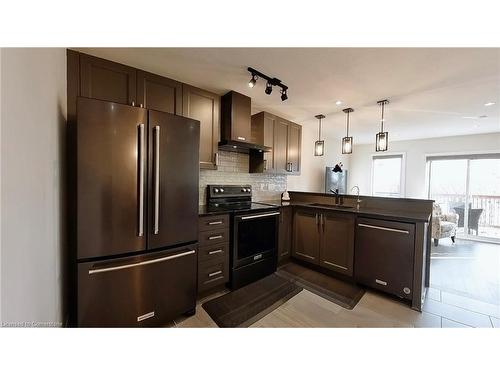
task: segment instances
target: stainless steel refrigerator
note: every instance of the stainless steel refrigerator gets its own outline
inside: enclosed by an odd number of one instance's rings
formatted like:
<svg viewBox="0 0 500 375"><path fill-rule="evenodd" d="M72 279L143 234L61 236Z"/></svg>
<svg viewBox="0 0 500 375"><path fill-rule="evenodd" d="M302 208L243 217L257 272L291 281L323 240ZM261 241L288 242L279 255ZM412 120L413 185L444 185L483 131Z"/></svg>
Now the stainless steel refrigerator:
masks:
<svg viewBox="0 0 500 375"><path fill-rule="evenodd" d="M347 170L343 170L340 172L333 172L334 167L326 167L325 174L325 193L331 193L331 190L338 190L340 194L346 194L347 186Z"/></svg>
<svg viewBox="0 0 500 375"><path fill-rule="evenodd" d="M166 113L94 99L78 98L76 133L76 224L77 320L77 326L161 326L178 315L194 310L196 302L197 234L198 212L199 140L200 127L198 121Z"/></svg>

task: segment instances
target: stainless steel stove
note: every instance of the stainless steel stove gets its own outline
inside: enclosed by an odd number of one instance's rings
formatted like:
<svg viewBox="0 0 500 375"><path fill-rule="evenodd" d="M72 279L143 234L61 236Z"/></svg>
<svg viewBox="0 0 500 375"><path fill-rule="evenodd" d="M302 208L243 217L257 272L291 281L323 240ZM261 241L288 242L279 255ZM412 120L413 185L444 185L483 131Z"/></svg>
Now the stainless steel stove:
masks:
<svg viewBox="0 0 500 375"><path fill-rule="evenodd" d="M271 274L276 270L277 260L277 252L279 207L275 205L252 202L252 187L248 185L209 185L207 193L207 206L209 212L227 212L231 215L230 288L236 289Z"/></svg>

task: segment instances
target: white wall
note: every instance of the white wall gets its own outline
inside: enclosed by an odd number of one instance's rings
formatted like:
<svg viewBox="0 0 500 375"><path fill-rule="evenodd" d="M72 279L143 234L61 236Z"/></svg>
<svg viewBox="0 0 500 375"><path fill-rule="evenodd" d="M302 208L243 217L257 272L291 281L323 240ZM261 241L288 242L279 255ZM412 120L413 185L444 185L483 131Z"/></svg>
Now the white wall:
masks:
<svg viewBox="0 0 500 375"><path fill-rule="evenodd" d="M66 53L64 49L2 49L1 56L1 223L1 317L3 323L41 322L62 323L62 259L63 237L61 212L63 208L62 192L62 167L66 110Z"/></svg>
<svg viewBox="0 0 500 375"><path fill-rule="evenodd" d="M308 124L302 126L301 172L301 176L288 176L287 183L287 189L290 191L324 192L325 166L335 166L338 162L342 162L345 169L349 169L349 158L341 154L341 139L333 139L325 135L325 155L321 157L314 156L314 144L318 136L318 129L312 124Z"/></svg>
<svg viewBox="0 0 500 375"><path fill-rule="evenodd" d="M456 153L500 151L500 133L446 137L404 141L390 142L388 152L406 152L406 197L411 198L427 198L426 193L426 156L430 154L447 153L451 154ZM375 154L373 143L368 145L354 145L353 152L350 159L350 175L348 180L349 190L353 185L358 185L362 195L371 195L371 171L372 155Z"/></svg>

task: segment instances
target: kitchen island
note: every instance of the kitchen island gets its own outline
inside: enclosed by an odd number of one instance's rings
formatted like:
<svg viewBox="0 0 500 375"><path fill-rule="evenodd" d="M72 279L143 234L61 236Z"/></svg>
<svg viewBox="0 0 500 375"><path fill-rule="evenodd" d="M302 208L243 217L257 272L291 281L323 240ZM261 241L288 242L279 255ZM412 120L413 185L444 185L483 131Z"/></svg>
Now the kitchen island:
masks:
<svg viewBox="0 0 500 375"><path fill-rule="evenodd" d="M413 309L421 311L429 281L431 219L433 200L388 198L365 196L344 195L339 198L343 204L335 204L335 196L331 194L303 192L290 192L290 201L273 201L263 202L279 205L282 211L280 226L280 241L278 259L281 264L291 258L314 269L394 295L411 305Z"/></svg>

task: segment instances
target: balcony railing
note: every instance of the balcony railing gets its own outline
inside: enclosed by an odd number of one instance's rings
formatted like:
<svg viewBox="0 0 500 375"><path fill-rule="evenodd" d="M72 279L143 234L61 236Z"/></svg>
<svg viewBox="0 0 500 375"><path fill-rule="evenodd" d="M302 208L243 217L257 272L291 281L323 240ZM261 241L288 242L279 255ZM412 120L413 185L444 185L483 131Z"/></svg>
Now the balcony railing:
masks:
<svg viewBox="0 0 500 375"><path fill-rule="evenodd" d="M483 209L483 210L479 218L479 226L483 227L500 228L500 196L486 195L472 195L469 199L469 207L475 209ZM465 196L458 194L434 194L432 197L435 201L443 206L443 209L452 211L454 207L460 206L465 207Z"/></svg>

